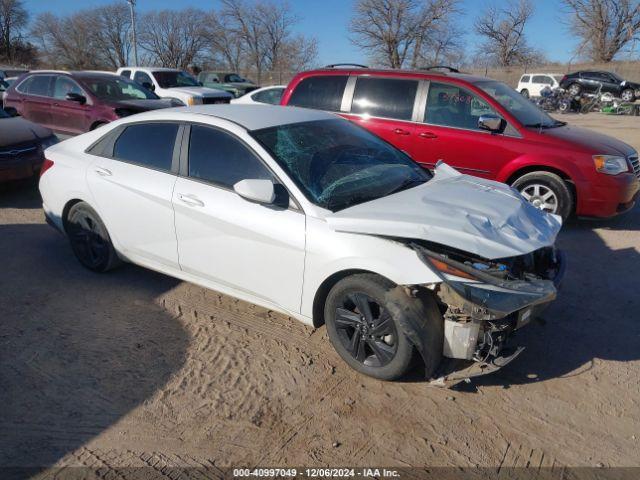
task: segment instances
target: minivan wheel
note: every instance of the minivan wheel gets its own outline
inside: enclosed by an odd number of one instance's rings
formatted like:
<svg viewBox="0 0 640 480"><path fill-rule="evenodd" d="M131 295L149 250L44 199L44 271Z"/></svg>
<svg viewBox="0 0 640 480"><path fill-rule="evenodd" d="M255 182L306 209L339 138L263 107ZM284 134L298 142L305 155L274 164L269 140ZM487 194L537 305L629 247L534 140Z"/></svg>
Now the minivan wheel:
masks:
<svg viewBox="0 0 640 480"><path fill-rule="evenodd" d="M387 295L397 287L391 282L377 275L371 274L357 274L345 278L337 283L330 291L325 304L324 314L329 338L335 349L345 362L357 371L372 377L385 380L396 380L405 375L411 366L415 351L413 346L403 332L398 321L399 311L403 315L418 315L422 317L428 311L424 308L413 308L412 302L421 302L417 299L406 296L406 304L401 308ZM429 338L434 338L432 351L425 355L430 359L425 366L427 375L432 374L441 359L442 338L438 334L443 329L437 322L443 323L441 318L432 318L435 333L427 332ZM414 319L416 324L425 324L425 318Z"/></svg>
<svg viewBox="0 0 640 480"><path fill-rule="evenodd" d="M520 92L523 97L527 99L530 97L529 91L526 89L524 89Z"/></svg>
<svg viewBox="0 0 640 480"><path fill-rule="evenodd" d="M573 83L568 87L568 91L572 96L576 96L580 94L582 90L582 88L579 84L575 83Z"/></svg>
<svg viewBox="0 0 640 480"><path fill-rule="evenodd" d="M621 95L621 99L626 102L633 102L635 99L634 89L626 89L622 91Z"/></svg>
<svg viewBox="0 0 640 480"><path fill-rule="evenodd" d="M555 174L550 172L539 171L526 174L516 179L512 186L517 189L526 200L537 208L552 213L559 215L564 219L568 218L573 208L573 200L572 195L567 185L562 178Z"/></svg>
<svg viewBox="0 0 640 480"><path fill-rule="evenodd" d="M82 265L95 272L105 272L117 266L120 262L106 229L98 214L86 202L79 202L72 206L67 216L65 229L70 241L73 252Z"/></svg>

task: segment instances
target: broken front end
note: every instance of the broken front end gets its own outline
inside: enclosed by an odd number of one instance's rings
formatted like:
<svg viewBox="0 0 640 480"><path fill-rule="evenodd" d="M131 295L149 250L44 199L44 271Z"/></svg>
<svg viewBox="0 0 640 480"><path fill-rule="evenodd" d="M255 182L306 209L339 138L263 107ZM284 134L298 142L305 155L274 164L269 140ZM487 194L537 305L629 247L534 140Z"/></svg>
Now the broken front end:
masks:
<svg viewBox="0 0 640 480"><path fill-rule="evenodd" d="M424 262L440 273L444 282L421 286L433 291L438 299L444 320L444 338L443 353L446 358L431 380L434 385L450 386L469 378L490 373L502 367L518 356L525 347L512 345L512 338L515 332L532 321L556 298L558 287L564 274L565 262L564 254L553 247L544 247L527 254L503 259L487 260L458 250L427 242L412 242L412 246Z"/></svg>

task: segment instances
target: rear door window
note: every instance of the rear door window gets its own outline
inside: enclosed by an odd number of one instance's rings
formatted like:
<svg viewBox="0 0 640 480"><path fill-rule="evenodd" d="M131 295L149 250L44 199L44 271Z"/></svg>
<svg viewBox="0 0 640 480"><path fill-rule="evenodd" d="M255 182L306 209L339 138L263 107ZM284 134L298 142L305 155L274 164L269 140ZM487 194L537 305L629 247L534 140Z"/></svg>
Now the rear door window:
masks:
<svg viewBox="0 0 640 480"><path fill-rule="evenodd" d="M274 88L255 93L251 97L254 101L267 104L279 105L282 95L284 91L284 88Z"/></svg>
<svg viewBox="0 0 640 480"><path fill-rule="evenodd" d="M238 182L245 179L273 179L271 172L242 141L232 135L217 129L193 124L191 128L188 159L189 169L189 177L201 180L230 189Z"/></svg>
<svg viewBox="0 0 640 480"><path fill-rule="evenodd" d="M424 121L429 124L458 128L474 130L479 130L478 125L479 117L483 115L494 115L499 116L491 106L481 98L458 86L451 84L433 82L430 83Z"/></svg>
<svg viewBox="0 0 640 480"><path fill-rule="evenodd" d="M113 158L153 169L164 171L171 171L174 147L178 128L178 124L157 122L131 125L125 128L115 143L113 153Z"/></svg>
<svg viewBox="0 0 640 480"><path fill-rule="evenodd" d="M122 71L121 71L120 75L126 78L130 78L131 74L131 70L124 70Z"/></svg>
<svg viewBox="0 0 640 480"><path fill-rule="evenodd" d="M530 80L530 76L528 75L524 75L523 77L522 75L520 82L524 83L528 83Z"/></svg>
<svg viewBox="0 0 640 480"><path fill-rule="evenodd" d="M359 77L356 83L351 109L351 113L366 114L377 117L405 120L411 120L418 85L418 81L414 80L395 79L389 78Z"/></svg>
<svg viewBox="0 0 640 480"><path fill-rule="evenodd" d="M150 76L146 73L141 71L137 71L134 76L134 81L142 85L146 83L153 85L153 82Z"/></svg>
<svg viewBox="0 0 640 480"><path fill-rule="evenodd" d="M289 105L331 111L339 111L341 106L344 91L348 78L346 75L328 75L324 76L314 76L303 79L296 87L289 100Z"/></svg>

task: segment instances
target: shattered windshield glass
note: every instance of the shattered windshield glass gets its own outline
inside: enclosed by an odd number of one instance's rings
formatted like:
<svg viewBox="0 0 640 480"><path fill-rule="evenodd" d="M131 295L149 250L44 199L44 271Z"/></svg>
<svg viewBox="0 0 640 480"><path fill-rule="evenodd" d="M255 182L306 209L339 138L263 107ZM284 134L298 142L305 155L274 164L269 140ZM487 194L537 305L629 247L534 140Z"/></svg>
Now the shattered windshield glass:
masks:
<svg viewBox="0 0 640 480"><path fill-rule="evenodd" d="M252 132L253 137L264 146L310 201L324 208L334 211L385 196L422 184L430 179L431 175L402 152L365 130L347 121L336 119L307 122L277 126Z"/></svg>

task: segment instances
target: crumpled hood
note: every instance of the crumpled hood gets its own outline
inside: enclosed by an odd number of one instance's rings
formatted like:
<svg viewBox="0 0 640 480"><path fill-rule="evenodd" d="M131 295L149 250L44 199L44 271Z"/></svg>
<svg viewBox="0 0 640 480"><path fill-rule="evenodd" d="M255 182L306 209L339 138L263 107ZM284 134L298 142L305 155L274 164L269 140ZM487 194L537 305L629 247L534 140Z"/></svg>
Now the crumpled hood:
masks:
<svg viewBox="0 0 640 480"><path fill-rule="evenodd" d="M546 136L551 137L569 142L573 144L578 144L588 150L593 154L604 154L628 156L634 153L633 147L613 137L584 128L568 125L565 126L543 130L542 134Z"/></svg>
<svg viewBox="0 0 640 480"><path fill-rule="evenodd" d="M489 259L503 258L526 254L543 247L552 245L562 225L560 217L538 210L522 198L517 192L507 185L462 174L447 165L441 163L436 167L434 178L422 185L388 196L354 206L329 215L325 218L330 227L337 231L403 238L425 240L452 247Z"/></svg>
<svg viewBox="0 0 640 480"><path fill-rule="evenodd" d="M210 88L204 87L177 87L169 89L169 91L182 93L191 96L214 97L226 98L230 98L233 96L227 92Z"/></svg>
<svg viewBox="0 0 640 480"><path fill-rule="evenodd" d="M17 145L30 142L39 139L50 137L53 133L51 130L26 120L20 117L13 117L11 118L0 118L0 147L5 147L13 145Z"/></svg>

